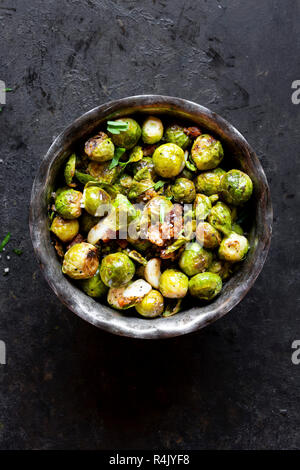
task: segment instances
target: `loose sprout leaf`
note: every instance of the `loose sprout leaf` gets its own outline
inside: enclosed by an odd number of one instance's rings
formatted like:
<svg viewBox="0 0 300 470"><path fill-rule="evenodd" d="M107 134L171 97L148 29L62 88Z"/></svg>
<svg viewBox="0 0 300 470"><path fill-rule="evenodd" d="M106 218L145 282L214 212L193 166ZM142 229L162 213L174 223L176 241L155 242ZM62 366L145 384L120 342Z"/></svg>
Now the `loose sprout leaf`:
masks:
<svg viewBox="0 0 300 470"><path fill-rule="evenodd" d="M23 251L20 249L13 249L13 252L17 255L19 256L23 254Z"/></svg>
<svg viewBox="0 0 300 470"><path fill-rule="evenodd" d="M180 311L182 300L183 299L179 299L175 301L175 305L174 306L174 302L169 301L171 302L167 306L165 310L162 315L164 317L168 317L172 316L176 314Z"/></svg>
<svg viewBox="0 0 300 470"><path fill-rule="evenodd" d="M4 248L7 244L9 241L11 237L11 233L9 231L8 233L3 240L0 245L0 252L2 252Z"/></svg>
<svg viewBox="0 0 300 470"><path fill-rule="evenodd" d="M142 265L145 266L147 265L147 260L139 253L135 250L127 250L129 251L124 250L125 255L126 254L132 259Z"/></svg>
<svg viewBox="0 0 300 470"><path fill-rule="evenodd" d="M85 184L89 182L93 182L96 183L99 181L90 175L82 172L75 170L75 176L78 181L83 184Z"/></svg>
<svg viewBox="0 0 300 470"><path fill-rule="evenodd" d="M109 169L112 169L118 166L120 158L121 158L124 153L125 153L126 149L121 147L118 147L115 151L114 156L109 167Z"/></svg>
<svg viewBox="0 0 300 470"><path fill-rule="evenodd" d="M123 131L125 131L127 130L129 126L127 122L117 121L107 121L107 131L113 134L118 134Z"/></svg>
<svg viewBox="0 0 300 470"><path fill-rule="evenodd" d="M4 91L7 92L11 92L14 90L11 88L5 88Z"/></svg>
<svg viewBox="0 0 300 470"><path fill-rule="evenodd" d="M120 134L120 130L119 129L109 128L108 126L107 130L112 134Z"/></svg>
<svg viewBox="0 0 300 470"><path fill-rule="evenodd" d="M191 163L188 159L185 164L186 168L193 172L196 172L197 170L197 169L193 163Z"/></svg>
<svg viewBox="0 0 300 470"><path fill-rule="evenodd" d="M157 190L164 186L165 182L166 181L159 180L161 181L156 182L154 186L154 190Z"/></svg>

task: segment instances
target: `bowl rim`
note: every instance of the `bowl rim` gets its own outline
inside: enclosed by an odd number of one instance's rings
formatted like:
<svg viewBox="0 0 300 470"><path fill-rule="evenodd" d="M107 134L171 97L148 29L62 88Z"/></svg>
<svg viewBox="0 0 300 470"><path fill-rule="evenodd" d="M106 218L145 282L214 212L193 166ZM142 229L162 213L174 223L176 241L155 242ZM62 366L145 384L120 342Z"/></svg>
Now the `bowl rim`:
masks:
<svg viewBox="0 0 300 470"><path fill-rule="evenodd" d="M257 156L243 135L224 118L207 108L194 102L181 98L154 94L149 95L137 95L110 101L94 108L81 115L65 128L55 139L41 161L32 186L29 215L29 222L30 234L36 258L49 285L63 303L78 316L92 324L102 329L118 335L146 339L156 339L184 335L204 327L222 317L237 305L244 297L253 285L264 265L271 241L273 213L269 186L262 166ZM183 314L178 318L180 314L166 319L158 318L154 319L134 318L124 316L106 306L96 302L74 286L60 273L61 279L55 277L48 267L48 259L41 246L42 236L39 225L39 219L43 214L41 210L41 198L45 197L47 168L57 159L57 155L66 140L76 131L83 130L83 126L96 120L101 115L108 115L121 110L141 106L150 108L156 105L174 107L173 111L202 116L209 120L211 124L216 124L225 132L232 134L248 153L259 174L259 180L264 189L263 193L265 218L264 230L265 238L256 255L252 270L246 280L234 288L233 293L226 301L214 308L214 302L205 307L205 312L192 318L185 318ZM91 315L91 301L95 303L100 313L96 315ZM105 313L110 310L116 314L111 319L106 318ZM82 302L81 306L72 298L75 294ZM189 310L183 313L188 314Z"/></svg>

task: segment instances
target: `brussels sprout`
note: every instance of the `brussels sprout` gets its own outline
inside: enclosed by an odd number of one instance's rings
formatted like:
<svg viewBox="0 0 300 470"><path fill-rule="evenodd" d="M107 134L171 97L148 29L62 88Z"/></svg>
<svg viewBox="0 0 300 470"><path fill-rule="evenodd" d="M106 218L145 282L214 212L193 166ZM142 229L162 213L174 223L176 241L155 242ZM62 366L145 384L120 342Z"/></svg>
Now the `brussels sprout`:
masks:
<svg viewBox="0 0 300 470"><path fill-rule="evenodd" d="M221 277L217 274L209 272L200 273L191 278L189 282L189 291L191 295L204 300L210 300L217 296L220 292L222 288L222 281Z"/></svg>
<svg viewBox="0 0 300 470"><path fill-rule="evenodd" d="M130 118L121 118L114 121L117 122L124 122L128 124L128 130L122 131L118 134L111 134L112 141L116 146L125 148L126 149L130 149L134 147L137 143L141 135L141 129L138 123L134 119Z"/></svg>
<svg viewBox="0 0 300 470"><path fill-rule="evenodd" d="M249 176L245 173L239 170L234 169L229 171L221 177L220 184L220 192L223 199L228 203L236 206L241 205L248 201L251 196L253 189L253 185L251 180Z"/></svg>
<svg viewBox="0 0 300 470"><path fill-rule="evenodd" d="M212 204L209 198L209 197L206 196L202 194L197 194L194 202L193 207L197 221L204 220L207 218L210 213L212 206Z"/></svg>
<svg viewBox="0 0 300 470"><path fill-rule="evenodd" d="M117 309L127 309L134 306L142 301L143 299L152 289L151 285L142 279L139 279L124 286L118 287L110 287L107 298L108 304Z"/></svg>
<svg viewBox="0 0 300 470"><path fill-rule="evenodd" d="M74 245L67 251L64 257L62 269L63 273L74 279L86 279L90 278L94 276L98 268L99 264L98 256L98 252L96 247L88 243L83 242Z"/></svg>
<svg viewBox="0 0 300 470"><path fill-rule="evenodd" d="M184 151L177 145L172 143L168 143L160 146L156 149L153 155L153 160L155 172L159 175L166 178L172 178L176 176L183 170L185 163Z"/></svg>
<svg viewBox="0 0 300 470"><path fill-rule="evenodd" d="M171 143L175 144L185 150L191 142L191 140L184 132L184 128L178 125L174 124L174 125L167 127L164 137L165 141Z"/></svg>
<svg viewBox="0 0 300 470"><path fill-rule="evenodd" d="M144 122L142 128L142 140L147 144L154 144L160 141L163 135L163 126L162 121L158 118L153 116L149 116Z"/></svg>
<svg viewBox="0 0 300 470"><path fill-rule="evenodd" d="M244 259L249 249L249 244L247 238L234 232L233 232L228 236L222 240L218 253L220 258L233 263L238 262Z"/></svg>
<svg viewBox="0 0 300 470"><path fill-rule="evenodd" d="M181 255L179 261L179 265L182 270L186 275L191 277L198 273L206 271L212 260L212 254L204 249L202 246L195 242L196 243L190 243L186 245L185 249Z"/></svg>
<svg viewBox="0 0 300 470"><path fill-rule="evenodd" d="M239 224L235 223L232 226L232 231L240 235L243 235L244 233L243 229Z"/></svg>
<svg viewBox="0 0 300 470"><path fill-rule="evenodd" d="M150 173L151 179L154 179L155 176L154 165L152 158L153 157L144 157L139 161L137 162L132 165L133 169L133 174L135 175L141 170L145 168L147 168L148 169Z"/></svg>
<svg viewBox="0 0 300 470"><path fill-rule="evenodd" d="M144 252L145 251L151 246L151 244L148 240L142 239L136 238L138 239L133 239L128 236L127 239L128 241L136 250Z"/></svg>
<svg viewBox="0 0 300 470"><path fill-rule="evenodd" d="M199 244L205 248L209 249L213 249L217 247L218 247L221 242L221 236L217 230L211 225L207 222L201 222L197 225L196 234L196 238Z"/></svg>
<svg viewBox="0 0 300 470"><path fill-rule="evenodd" d="M209 268L209 271L213 273L217 274L224 280L228 279L231 274L231 270L232 264L223 260L214 260L211 264Z"/></svg>
<svg viewBox="0 0 300 470"><path fill-rule="evenodd" d="M91 278L80 281L80 284L84 292L89 296L95 298L99 298L106 294L108 290L108 288L103 282L100 277L99 270L100 269L98 269L95 275Z"/></svg>
<svg viewBox="0 0 300 470"><path fill-rule="evenodd" d="M187 294L188 288L188 278L185 274L178 270L172 269L167 269L161 274L159 282L159 289L163 296L167 298L183 298Z"/></svg>
<svg viewBox="0 0 300 470"><path fill-rule="evenodd" d="M97 135L89 139L85 144L85 152L90 159L97 162L103 162L108 161L113 159L114 153L115 148L113 143L109 137L104 132L100 132Z"/></svg>
<svg viewBox="0 0 300 470"><path fill-rule="evenodd" d="M99 221L100 219L99 217L95 217L91 215L86 212L84 212L80 218L79 220L80 224L80 228L82 232L87 233L91 230L91 228L95 226Z"/></svg>
<svg viewBox="0 0 300 470"><path fill-rule="evenodd" d="M69 158L65 166L64 173L65 180L67 185L70 186L76 186L72 181L75 174L76 162L76 155L74 154L72 154Z"/></svg>
<svg viewBox="0 0 300 470"><path fill-rule="evenodd" d="M137 312L144 317L154 318L162 314L164 310L164 301L163 297L159 291L155 290L151 290L142 300L142 301L135 306Z"/></svg>
<svg viewBox="0 0 300 470"><path fill-rule="evenodd" d="M193 202L196 196L196 192L195 187L193 182L188 179L184 178L177 178L175 181L174 185L172 187L172 192L175 202L189 203Z"/></svg>
<svg viewBox="0 0 300 470"><path fill-rule="evenodd" d="M186 179L192 180L194 177L195 176L193 172L187 168L187 167L186 165L180 174L179 177L188 178Z"/></svg>
<svg viewBox="0 0 300 470"><path fill-rule="evenodd" d="M131 280L134 275L135 271L135 265L127 255L119 252L110 254L104 257L101 263L100 270L100 275L102 280L106 286L111 287L118 287L122 286L126 284Z"/></svg>
<svg viewBox="0 0 300 470"><path fill-rule="evenodd" d="M68 188L63 188L56 191L55 204L55 208L58 213L65 219L73 219L78 218L81 214L81 205L82 193L76 190Z"/></svg>
<svg viewBox="0 0 300 470"><path fill-rule="evenodd" d="M111 199L109 195L106 191L99 187L95 186L89 186L84 189L83 196L84 208L90 215L95 216L103 216L105 215L104 211L107 212L110 205Z"/></svg>
<svg viewBox="0 0 300 470"><path fill-rule="evenodd" d="M197 192L210 196L218 193L220 184L220 177L224 174L226 174L226 172L220 168L213 169L215 170L202 173L198 175L195 181L195 184Z"/></svg>
<svg viewBox="0 0 300 470"><path fill-rule="evenodd" d="M87 170L89 174L90 175L98 181L107 183L112 184L116 181L119 171L120 171L118 167L110 168L110 162L102 163L95 162L91 161L88 166Z"/></svg>
<svg viewBox="0 0 300 470"><path fill-rule="evenodd" d="M70 241L78 234L79 230L79 223L77 219L71 220L66 220L61 217L57 216L56 216L53 221L51 225L51 229L50 229L61 241L65 243Z"/></svg>
<svg viewBox="0 0 300 470"><path fill-rule="evenodd" d="M136 163L142 160L143 158L143 151L141 146L135 146L131 151L127 162L122 162L121 164L124 168L127 164Z"/></svg>
<svg viewBox="0 0 300 470"><path fill-rule="evenodd" d="M147 217L146 218L147 223L150 218L151 218L151 222L154 223L160 220L162 213L165 217L170 212L173 206L172 202L170 200L163 196L156 196L153 198L145 205L143 213L143 217Z"/></svg>
<svg viewBox="0 0 300 470"><path fill-rule="evenodd" d="M195 140L192 148L191 153L192 159L199 170L207 170L212 169L217 167L223 158L224 153L222 147L221 142L215 139L211 136L207 134L202 134Z"/></svg>
<svg viewBox="0 0 300 470"><path fill-rule="evenodd" d="M217 202L212 208L208 217L208 222L214 227L218 230L227 235L231 232L231 212L229 208L225 204L221 202Z"/></svg>

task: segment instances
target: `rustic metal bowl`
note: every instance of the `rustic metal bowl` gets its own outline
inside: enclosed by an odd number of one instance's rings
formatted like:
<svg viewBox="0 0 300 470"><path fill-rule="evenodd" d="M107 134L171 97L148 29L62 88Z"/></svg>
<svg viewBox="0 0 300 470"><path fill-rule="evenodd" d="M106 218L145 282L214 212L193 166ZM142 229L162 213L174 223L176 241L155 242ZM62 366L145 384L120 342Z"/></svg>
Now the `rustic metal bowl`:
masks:
<svg viewBox="0 0 300 470"><path fill-rule="evenodd" d="M33 246L39 263L46 279L56 294L65 305L80 317L94 325L115 334L138 338L161 338L182 335L204 327L224 315L240 302L254 283L264 264L270 243L272 223L272 209L268 184L262 167L257 157L243 136L225 120L210 110L193 102L173 97L154 95L143 95L116 100L95 108L78 118L56 138L41 163L32 188L30 211L30 229ZM227 153L232 156L234 165L249 174L254 184L254 192L252 197L253 219L250 235L251 248L245 261L240 268L224 286L220 296L208 305L197 306L195 301L191 302L190 308L170 318L158 318L149 320L126 315L96 301L86 295L62 274L60 264L50 240L47 215L47 207L53 190L56 177L67 157L70 149L80 140L93 134L105 120L137 113L166 115L189 120L219 137L224 145Z"/></svg>

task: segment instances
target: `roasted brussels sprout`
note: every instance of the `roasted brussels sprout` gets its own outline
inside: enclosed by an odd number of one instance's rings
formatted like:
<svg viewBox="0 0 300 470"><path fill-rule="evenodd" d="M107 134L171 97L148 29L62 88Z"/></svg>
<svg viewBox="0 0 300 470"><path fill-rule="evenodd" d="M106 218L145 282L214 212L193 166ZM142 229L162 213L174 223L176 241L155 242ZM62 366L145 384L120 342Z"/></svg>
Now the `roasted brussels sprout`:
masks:
<svg viewBox="0 0 300 470"><path fill-rule="evenodd" d="M165 178L172 178L176 176L183 170L185 163L184 151L177 145L172 143L168 143L160 146L156 149L153 155L153 160L155 172L159 175Z"/></svg>
<svg viewBox="0 0 300 470"><path fill-rule="evenodd" d="M193 182L186 178L177 178L175 181L174 185L172 187L172 192L175 202L189 203L193 202L196 196L196 192L195 187Z"/></svg>
<svg viewBox="0 0 300 470"><path fill-rule="evenodd" d="M167 142L175 144L185 150L191 142L191 139L184 132L184 128L178 125L175 124L168 127L167 128L165 132L164 139Z"/></svg>
<svg viewBox="0 0 300 470"><path fill-rule="evenodd" d="M208 216L210 213L212 206L212 204L209 198L209 197L206 196L202 194L197 194L194 202L193 207L197 221L205 220Z"/></svg>
<svg viewBox="0 0 300 470"><path fill-rule="evenodd" d="M116 146L124 148L128 150L132 148L136 145L138 141L141 136L141 129L138 123L134 119L125 117L127 118L121 118L114 121L117 122L124 122L128 124L128 130L122 131L118 134L111 134L112 141Z"/></svg>
<svg viewBox="0 0 300 470"><path fill-rule="evenodd" d="M207 222L201 222L197 224L196 234L196 238L199 244L205 248L210 249L214 249L220 245L222 239L220 234L217 230L216 228L215 228Z"/></svg>
<svg viewBox="0 0 300 470"><path fill-rule="evenodd" d="M102 280L106 286L111 287L119 287L129 283L134 275L135 271L135 265L127 255L119 252L110 254L104 257L101 263L100 270L100 275Z"/></svg>
<svg viewBox="0 0 300 470"><path fill-rule="evenodd" d="M103 162L108 161L113 159L114 153L115 148L113 143L109 137L104 132L100 132L97 135L89 139L85 144L85 152L88 157L92 160L98 162Z"/></svg>
<svg viewBox="0 0 300 470"><path fill-rule="evenodd" d="M118 167L110 168L110 166L111 162L100 163L92 161L91 161L88 166L87 170L90 176L92 176L96 180L100 182L108 183L109 184L113 184L116 180L118 176L119 172L119 168Z"/></svg>
<svg viewBox="0 0 300 470"><path fill-rule="evenodd" d="M142 300L140 303L136 304L135 308L136 308L137 312L144 317L154 318L162 314L164 310L164 301L163 297L159 291L152 289Z"/></svg>
<svg viewBox="0 0 300 470"><path fill-rule="evenodd" d="M162 121L158 118L153 116L149 116L144 122L142 128L142 139L144 143L149 144L154 144L160 141L163 135L163 130L164 132Z"/></svg>
<svg viewBox="0 0 300 470"><path fill-rule="evenodd" d="M216 169L199 174L195 180L195 184L197 192L210 196L218 193L220 184L220 177L224 174L226 174L226 172L220 168L216 168Z"/></svg>
<svg viewBox="0 0 300 470"><path fill-rule="evenodd" d="M81 214L81 207L82 193L76 190L68 188L62 188L57 190L55 200L55 208L58 213L65 219L74 219L78 218Z"/></svg>
<svg viewBox="0 0 300 470"><path fill-rule="evenodd" d="M225 204L221 202L217 202L212 208L208 217L208 222L219 231L221 231L223 234L228 235L231 231L231 212L229 208Z"/></svg>
<svg viewBox="0 0 300 470"><path fill-rule="evenodd" d="M179 265L182 270L186 275L190 277L207 270L212 260L212 254L206 250L201 246L195 242L193 243L188 243L185 248L185 249L181 255L179 261Z"/></svg>
<svg viewBox="0 0 300 470"><path fill-rule="evenodd" d="M95 217L91 215L86 212L84 212L80 218L79 220L80 226L80 230L85 233L88 233L91 229L93 227L98 223L100 219L99 217Z"/></svg>
<svg viewBox="0 0 300 470"><path fill-rule="evenodd" d="M107 293L108 289L108 288L102 281L100 276L99 269L98 269L95 275L91 278L80 281L80 284L84 292L89 296L95 298L99 298L103 296Z"/></svg>
<svg viewBox="0 0 300 470"><path fill-rule="evenodd" d="M107 214L111 201L109 194L103 189L99 187L95 186L89 186L84 189L83 196L84 208L90 215L95 216L103 216Z"/></svg>
<svg viewBox="0 0 300 470"><path fill-rule="evenodd" d="M222 288L222 281L221 277L217 274L209 272L200 273L192 277L189 282L189 291L191 295L204 300L211 300L219 294Z"/></svg>
<svg viewBox="0 0 300 470"><path fill-rule="evenodd" d="M249 176L245 173L239 170L234 169L229 171L221 177L220 184L220 192L223 199L229 204L237 206L241 205L248 201L252 194L253 189L253 185L251 180Z"/></svg>
<svg viewBox="0 0 300 470"><path fill-rule="evenodd" d="M220 141L216 140L211 136L207 134L201 134L195 141L192 148L191 153L192 159L199 170L209 170L217 167L222 160L224 155L223 149Z"/></svg>
<svg viewBox="0 0 300 470"><path fill-rule="evenodd" d="M148 168L151 178L154 179L155 177L154 164L152 158L153 157L143 157L141 160L135 163L134 162L132 166L133 168L133 174L135 175L141 170L146 168L147 170Z"/></svg>
<svg viewBox="0 0 300 470"><path fill-rule="evenodd" d="M218 253L220 258L233 263L241 261L244 259L249 249L249 244L247 238L234 232L233 231L230 235L223 239L220 245Z"/></svg>
<svg viewBox="0 0 300 470"><path fill-rule="evenodd" d="M188 277L182 272L175 269L167 269L161 274L159 282L159 289L163 296L167 298L183 298L187 294L188 288Z"/></svg>
<svg viewBox="0 0 300 470"><path fill-rule="evenodd" d="M98 268L99 264L98 256L98 252L96 247L88 243L83 242L74 245L66 252L64 257L62 269L63 273L74 279L86 279L90 278L94 276Z"/></svg>
<svg viewBox="0 0 300 470"><path fill-rule="evenodd" d="M150 218L152 223L154 223L161 219L161 217L162 213L165 217L170 212L173 206L172 202L170 200L163 196L155 196L146 204L143 213L143 217L144 215L147 219L147 223Z"/></svg>
<svg viewBox="0 0 300 470"><path fill-rule="evenodd" d="M51 226L51 230L61 241L65 243L70 241L78 234L79 230L79 223L77 219L70 220L66 220L59 216L56 216L53 220Z"/></svg>
<svg viewBox="0 0 300 470"><path fill-rule="evenodd" d="M232 225L232 231L240 235L243 235L244 233L243 229L239 224L235 223L233 224Z"/></svg>
<svg viewBox="0 0 300 470"><path fill-rule="evenodd" d="M142 279L137 280L129 283L124 286L118 287L110 287L107 298L108 304L117 309L127 309L134 306L142 301L143 299L152 289L151 285Z"/></svg>
<svg viewBox="0 0 300 470"><path fill-rule="evenodd" d="M232 269L232 264L226 261L217 259L210 264L209 271L210 272L217 274L224 280L228 279L230 277Z"/></svg>
<svg viewBox="0 0 300 470"><path fill-rule="evenodd" d="M72 154L69 158L65 166L64 173L65 180L67 185L71 187L73 186L77 186L72 182L75 174L76 164L76 155L74 154Z"/></svg>

